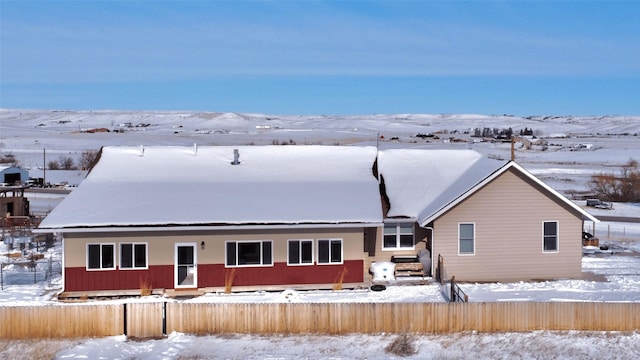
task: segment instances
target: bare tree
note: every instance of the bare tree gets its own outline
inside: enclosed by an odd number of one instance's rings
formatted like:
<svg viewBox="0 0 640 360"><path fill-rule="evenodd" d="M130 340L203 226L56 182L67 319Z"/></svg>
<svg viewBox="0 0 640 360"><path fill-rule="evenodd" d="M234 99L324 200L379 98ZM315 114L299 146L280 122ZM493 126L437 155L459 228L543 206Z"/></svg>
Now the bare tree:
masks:
<svg viewBox="0 0 640 360"><path fill-rule="evenodd" d="M72 157L60 157L59 161L60 165L60 167L64 170L74 170L75 168L75 163Z"/></svg>
<svg viewBox="0 0 640 360"><path fill-rule="evenodd" d="M12 165L10 166L19 166L19 163L15 157L14 154L10 153L6 153L0 156L0 163L7 163Z"/></svg>
<svg viewBox="0 0 640 360"><path fill-rule="evenodd" d="M603 173L592 176L591 181L591 187L593 191L597 193L602 200L610 201L631 202L636 202L640 201L640 169L638 161L634 159L630 159L627 163L623 165L618 173Z"/></svg>
<svg viewBox="0 0 640 360"><path fill-rule="evenodd" d="M82 153L80 160L80 166L84 169L90 169L94 166L97 161L98 155L98 151L94 150L87 150Z"/></svg>

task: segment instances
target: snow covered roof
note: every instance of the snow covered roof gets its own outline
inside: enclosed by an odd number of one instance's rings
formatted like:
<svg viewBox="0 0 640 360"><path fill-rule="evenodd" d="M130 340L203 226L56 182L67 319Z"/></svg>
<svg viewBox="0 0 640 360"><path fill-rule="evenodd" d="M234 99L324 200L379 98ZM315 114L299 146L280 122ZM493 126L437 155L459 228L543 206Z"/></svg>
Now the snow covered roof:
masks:
<svg viewBox="0 0 640 360"><path fill-rule="evenodd" d="M15 173L22 172L26 173L27 171L20 168L12 165L10 164L9 164L4 163L0 164L0 172L9 171L12 173Z"/></svg>
<svg viewBox="0 0 640 360"><path fill-rule="evenodd" d="M469 150L442 150L394 149L380 152L378 159L387 194L390 200L390 206L387 217L405 217L421 219L435 212L501 167L505 162L484 158L477 152Z"/></svg>
<svg viewBox="0 0 640 360"><path fill-rule="evenodd" d="M597 221L594 217L564 197L514 162L496 160L487 158L472 150L438 150L395 149L380 151L378 159L379 169L384 182L390 205L387 217L405 217L415 219L421 226L425 226L504 172L513 168L539 185L552 196L558 199L585 219Z"/></svg>
<svg viewBox="0 0 640 360"><path fill-rule="evenodd" d="M382 223L382 216L378 184L371 170L376 156L376 147L303 146L255 146L233 147L221 146L199 147L160 147L104 147L99 161L79 187L75 190L42 221L40 229L128 226L264 224ZM238 149L240 165L233 165L234 149Z"/></svg>
<svg viewBox="0 0 640 360"><path fill-rule="evenodd" d="M277 226L334 224L344 226L383 223L383 217L379 187L372 168L377 156L377 164L390 204L387 217L414 219L424 226L472 194L487 183L512 167L525 175L572 208L585 219L597 220L513 162L489 159L472 150L392 149L377 151L375 147L343 146L245 146L159 147L104 147L98 163L80 185L42 221L40 229L69 229L114 227L183 226ZM235 148L239 154L239 165L233 165Z"/></svg>

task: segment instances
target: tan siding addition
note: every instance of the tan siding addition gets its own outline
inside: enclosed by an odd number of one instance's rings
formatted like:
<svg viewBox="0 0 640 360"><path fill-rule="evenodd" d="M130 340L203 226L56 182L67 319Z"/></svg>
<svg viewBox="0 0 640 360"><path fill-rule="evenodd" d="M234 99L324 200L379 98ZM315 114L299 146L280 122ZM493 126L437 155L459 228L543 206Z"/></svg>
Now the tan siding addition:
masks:
<svg viewBox="0 0 640 360"><path fill-rule="evenodd" d="M508 171L500 176L447 213L435 221L434 257L440 254L444 257L447 277L455 276L457 280L470 281L502 281L536 279L573 278L581 276L581 241L582 221L558 203L550 198L512 171ZM475 223L475 255L459 255L458 250L458 223ZM542 231L544 221L558 221L558 252L544 252Z"/></svg>

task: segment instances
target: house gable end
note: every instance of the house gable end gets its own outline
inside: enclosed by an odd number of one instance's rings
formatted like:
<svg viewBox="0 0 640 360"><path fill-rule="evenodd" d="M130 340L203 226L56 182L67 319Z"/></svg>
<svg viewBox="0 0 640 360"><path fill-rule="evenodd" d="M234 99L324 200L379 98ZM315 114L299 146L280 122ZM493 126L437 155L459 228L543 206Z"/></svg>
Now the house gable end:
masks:
<svg viewBox="0 0 640 360"><path fill-rule="evenodd" d="M423 212L419 218L419 222L422 227L426 226L475 193L494 180L508 171L512 172L528 184L547 196L555 202L561 205L575 216L584 220L588 220L598 222L597 218L583 210L577 206L553 189L538 179L516 163L511 161L495 171L466 191L434 211L428 212Z"/></svg>

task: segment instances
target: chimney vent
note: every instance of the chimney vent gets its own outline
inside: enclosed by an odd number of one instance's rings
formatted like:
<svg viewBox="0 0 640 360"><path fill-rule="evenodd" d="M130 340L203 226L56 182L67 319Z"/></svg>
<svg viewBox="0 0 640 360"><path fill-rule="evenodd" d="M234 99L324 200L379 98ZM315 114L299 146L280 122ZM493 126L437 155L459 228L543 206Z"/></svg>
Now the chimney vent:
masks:
<svg viewBox="0 0 640 360"><path fill-rule="evenodd" d="M234 155L234 159L233 162L230 163L233 165L238 165L240 164L239 157L239 151L238 149L234 149L233 151Z"/></svg>

